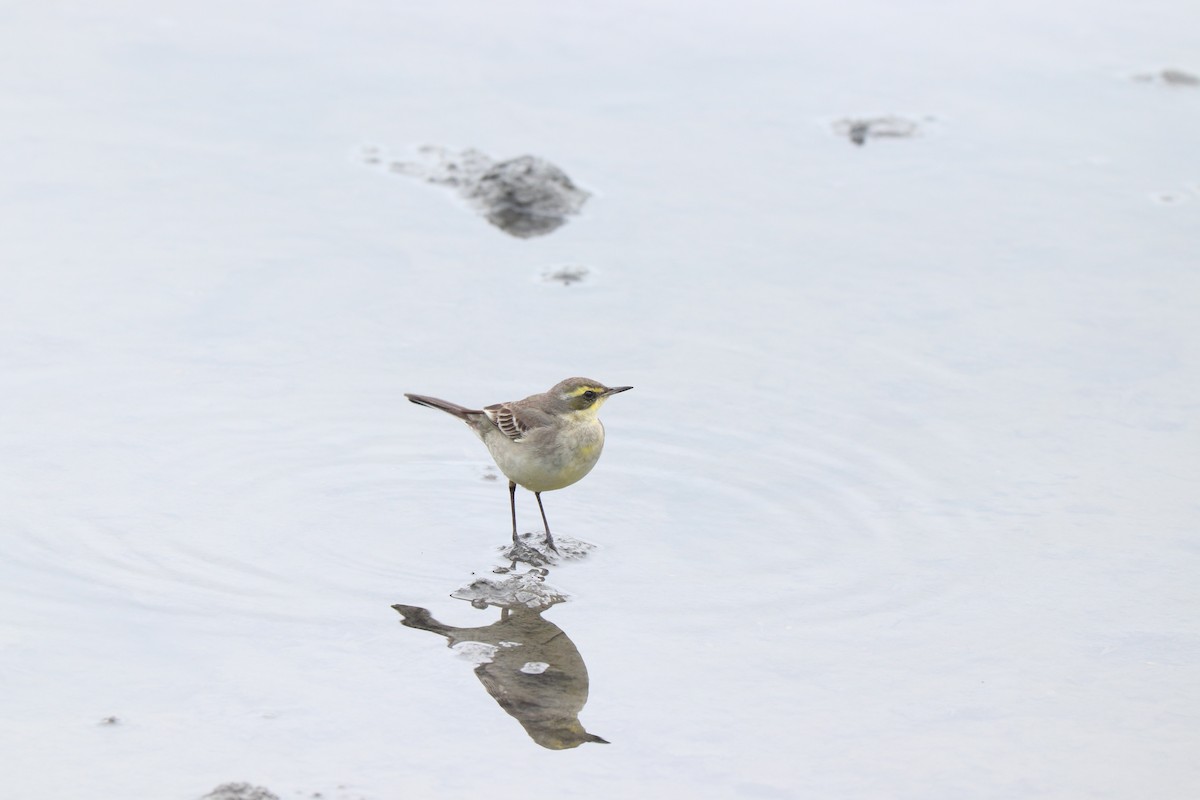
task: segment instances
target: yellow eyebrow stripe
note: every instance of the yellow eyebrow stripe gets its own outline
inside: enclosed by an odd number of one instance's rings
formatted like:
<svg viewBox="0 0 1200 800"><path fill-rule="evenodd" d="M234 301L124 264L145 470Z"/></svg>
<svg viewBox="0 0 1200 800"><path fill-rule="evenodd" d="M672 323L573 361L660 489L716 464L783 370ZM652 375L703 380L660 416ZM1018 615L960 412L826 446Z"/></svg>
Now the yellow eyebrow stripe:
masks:
<svg viewBox="0 0 1200 800"><path fill-rule="evenodd" d="M588 391L599 393L603 391L602 387L588 386L580 386L573 390L567 395L570 397L578 397Z"/></svg>

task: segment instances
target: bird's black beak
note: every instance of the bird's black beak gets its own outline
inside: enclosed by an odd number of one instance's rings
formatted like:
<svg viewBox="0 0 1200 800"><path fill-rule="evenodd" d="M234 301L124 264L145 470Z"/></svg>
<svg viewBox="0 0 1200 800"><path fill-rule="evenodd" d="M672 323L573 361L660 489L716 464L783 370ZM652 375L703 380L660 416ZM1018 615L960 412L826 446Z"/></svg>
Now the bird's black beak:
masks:
<svg viewBox="0 0 1200 800"><path fill-rule="evenodd" d="M629 386L622 386L609 388L603 393L605 397L618 393L630 390L635 387Z"/></svg>

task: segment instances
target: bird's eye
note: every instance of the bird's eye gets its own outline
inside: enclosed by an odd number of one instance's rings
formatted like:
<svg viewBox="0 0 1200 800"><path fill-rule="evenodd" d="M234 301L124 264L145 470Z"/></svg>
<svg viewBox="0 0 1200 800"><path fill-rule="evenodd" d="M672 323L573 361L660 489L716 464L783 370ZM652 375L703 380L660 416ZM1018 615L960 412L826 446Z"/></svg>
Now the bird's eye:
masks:
<svg viewBox="0 0 1200 800"><path fill-rule="evenodd" d="M588 400L593 400L596 398L597 394L594 390L588 390L583 393L583 397Z"/></svg>

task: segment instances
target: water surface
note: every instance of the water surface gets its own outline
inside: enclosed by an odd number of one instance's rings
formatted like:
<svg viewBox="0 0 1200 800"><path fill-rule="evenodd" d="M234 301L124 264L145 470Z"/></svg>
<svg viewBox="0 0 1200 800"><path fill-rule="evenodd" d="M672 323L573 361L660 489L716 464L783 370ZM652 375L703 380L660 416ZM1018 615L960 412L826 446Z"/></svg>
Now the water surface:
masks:
<svg viewBox="0 0 1200 800"><path fill-rule="evenodd" d="M1139 7L1012 4L990 9L857 2L835 8L765 2L750 7L352 4L305 8L263 1L199 6L138 2L67 12L40 4L5 14L4 292L0 294L0 673L6 677L0 732L9 795L33 798L199 798L219 784L244 780L278 794L361 800L415 797L979 798L1192 797L1200 788L1200 591L1197 274L1199 90L1136 76L1194 71L1196 9L1174 0ZM403 627L392 604L424 609L444 630L489 628L500 613L450 596L496 567L508 534L507 488L466 426L403 401L408 391L477 406L522 397L577 374L637 388L606 405L607 450L584 482L543 498L556 533L596 545L585 559L551 566L545 581L569 598L529 620L563 648L514 666L586 665L562 680L565 715L604 740L561 749L540 742L445 636ZM546 159L591 196L571 222L537 238L511 238L450 191L362 163L368 147L407 159L425 145ZM850 141L839 120L915 119L915 134ZM531 495L518 495L522 531L540 524Z"/></svg>

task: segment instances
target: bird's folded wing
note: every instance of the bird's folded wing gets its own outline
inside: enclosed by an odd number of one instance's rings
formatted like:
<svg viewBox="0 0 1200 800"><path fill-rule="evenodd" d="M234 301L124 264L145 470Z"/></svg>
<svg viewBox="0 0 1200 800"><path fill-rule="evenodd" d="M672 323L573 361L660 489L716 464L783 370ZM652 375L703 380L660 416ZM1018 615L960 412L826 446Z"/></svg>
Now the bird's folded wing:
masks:
<svg viewBox="0 0 1200 800"><path fill-rule="evenodd" d="M515 442L520 442L525 434L535 428L545 424L541 414L517 407L508 403L502 403L485 407L483 411L502 433Z"/></svg>

